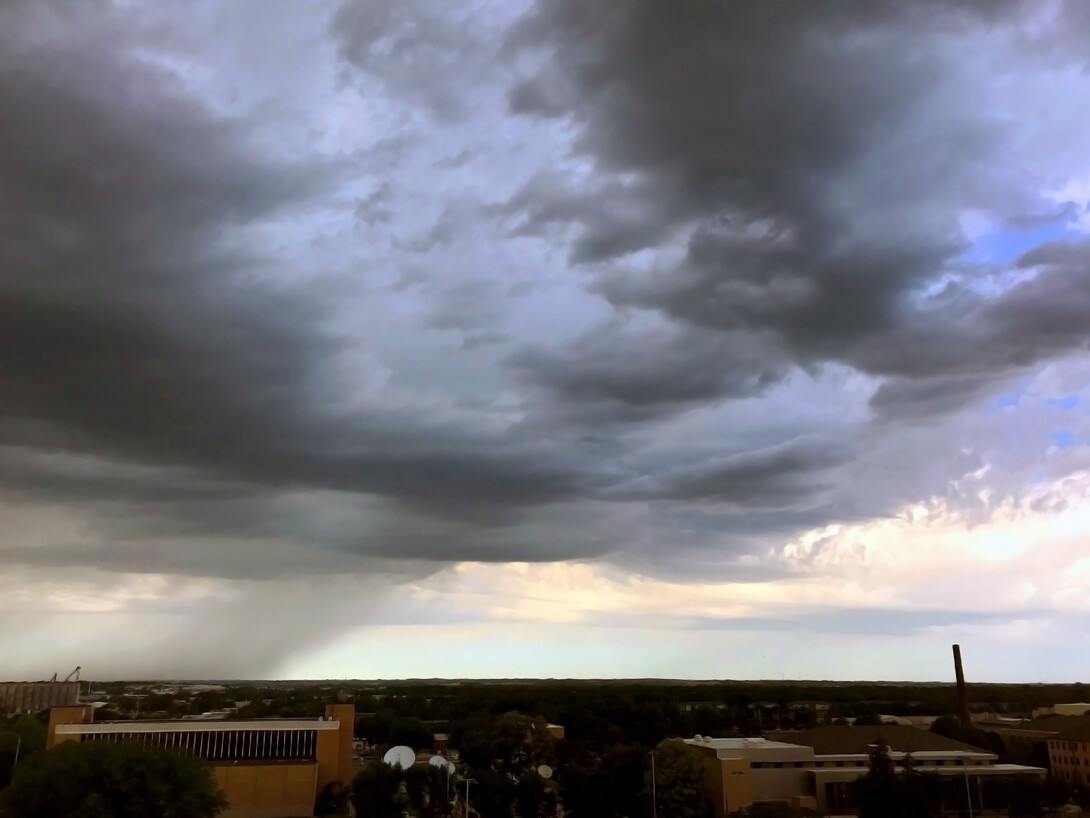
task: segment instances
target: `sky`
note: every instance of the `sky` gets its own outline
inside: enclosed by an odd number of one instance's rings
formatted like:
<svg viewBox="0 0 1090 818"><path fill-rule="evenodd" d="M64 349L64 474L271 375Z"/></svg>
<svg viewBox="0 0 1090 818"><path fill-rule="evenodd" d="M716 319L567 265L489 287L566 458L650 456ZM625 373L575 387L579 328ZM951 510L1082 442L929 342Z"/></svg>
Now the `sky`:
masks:
<svg viewBox="0 0 1090 818"><path fill-rule="evenodd" d="M950 643L961 643L970 681L1069 681L1090 678L1090 654L1080 649L1090 621L1090 150L1089 5L1079 0L843 0L834 4L757 0L402 0L184 0L8 0L0 11L0 677L38 679L82 665L84 678L493 678L502 677L950 680Z"/></svg>

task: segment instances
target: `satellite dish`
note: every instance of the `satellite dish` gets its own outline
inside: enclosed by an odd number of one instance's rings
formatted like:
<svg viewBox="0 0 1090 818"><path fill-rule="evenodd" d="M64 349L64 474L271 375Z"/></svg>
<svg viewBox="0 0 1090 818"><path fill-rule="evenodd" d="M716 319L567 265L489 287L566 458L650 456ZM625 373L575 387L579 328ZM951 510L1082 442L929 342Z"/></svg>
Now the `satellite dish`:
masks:
<svg viewBox="0 0 1090 818"><path fill-rule="evenodd" d="M429 759L428 764L430 766L445 770L449 770L451 766L450 762L442 756L438 755L432 755Z"/></svg>
<svg viewBox="0 0 1090 818"><path fill-rule="evenodd" d="M391 748L386 752L383 758L384 763L396 768L397 767L406 770L410 768L415 763L416 757L415 751L411 748L403 745L399 745Z"/></svg>
<svg viewBox="0 0 1090 818"><path fill-rule="evenodd" d="M537 769L538 774L544 779L549 779L553 776L553 771L551 767L546 764L541 764Z"/></svg>

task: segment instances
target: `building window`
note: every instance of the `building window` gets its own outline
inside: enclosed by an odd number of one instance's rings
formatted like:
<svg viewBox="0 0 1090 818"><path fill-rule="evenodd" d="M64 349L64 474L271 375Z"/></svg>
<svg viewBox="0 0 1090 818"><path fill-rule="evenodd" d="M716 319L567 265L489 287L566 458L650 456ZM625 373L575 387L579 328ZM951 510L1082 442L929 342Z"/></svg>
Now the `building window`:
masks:
<svg viewBox="0 0 1090 818"><path fill-rule="evenodd" d="M762 762L753 762L752 764L751 762L751 767L756 769L760 769L764 768L765 764Z"/></svg>
<svg viewBox="0 0 1090 818"><path fill-rule="evenodd" d="M774 767L777 768L781 768L784 766L782 762L774 762Z"/></svg>
<svg viewBox="0 0 1090 818"><path fill-rule="evenodd" d="M843 761L837 761L836 764L837 767L843 767L845 766L845 762Z"/></svg>

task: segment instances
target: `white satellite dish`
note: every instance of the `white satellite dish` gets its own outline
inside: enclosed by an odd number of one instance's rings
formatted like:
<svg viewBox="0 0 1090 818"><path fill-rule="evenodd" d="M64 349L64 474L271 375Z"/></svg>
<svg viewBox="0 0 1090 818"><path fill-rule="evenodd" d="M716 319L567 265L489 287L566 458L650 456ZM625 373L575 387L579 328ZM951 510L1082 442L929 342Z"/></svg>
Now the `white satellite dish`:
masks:
<svg viewBox="0 0 1090 818"><path fill-rule="evenodd" d="M415 751L411 748L403 745L399 745L391 748L386 752L383 758L384 763L396 768L397 766L407 771L415 763L416 757Z"/></svg>
<svg viewBox="0 0 1090 818"><path fill-rule="evenodd" d="M546 764L541 764L537 769L538 774L544 779L549 779L553 776L553 771L551 767Z"/></svg>
<svg viewBox="0 0 1090 818"><path fill-rule="evenodd" d="M430 766L445 770L449 770L451 766L450 762L442 756L438 755L432 755L429 759L428 764Z"/></svg>

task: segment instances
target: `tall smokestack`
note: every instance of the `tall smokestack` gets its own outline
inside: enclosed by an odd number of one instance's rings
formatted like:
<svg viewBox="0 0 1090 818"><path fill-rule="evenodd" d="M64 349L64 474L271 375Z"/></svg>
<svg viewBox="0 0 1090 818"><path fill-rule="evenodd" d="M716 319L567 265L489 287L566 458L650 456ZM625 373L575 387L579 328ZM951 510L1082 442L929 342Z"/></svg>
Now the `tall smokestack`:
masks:
<svg viewBox="0 0 1090 818"><path fill-rule="evenodd" d="M958 702L958 714L963 727L967 728L971 727L971 719L969 705L968 694L964 676L960 646L957 644L953 644L953 653L956 677Z"/></svg>

